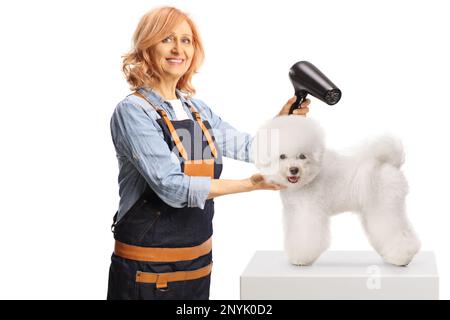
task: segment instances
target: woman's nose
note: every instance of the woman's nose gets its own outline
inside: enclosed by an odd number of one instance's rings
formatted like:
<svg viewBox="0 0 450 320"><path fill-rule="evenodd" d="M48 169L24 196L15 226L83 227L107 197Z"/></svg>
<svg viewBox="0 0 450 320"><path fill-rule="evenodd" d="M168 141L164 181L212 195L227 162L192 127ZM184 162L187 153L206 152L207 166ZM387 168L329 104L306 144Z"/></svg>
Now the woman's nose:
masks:
<svg viewBox="0 0 450 320"><path fill-rule="evenodd" d="M178 53L179 51L179 45L178 41L174 41L173 47L171 51L174 53Z"/></svg>

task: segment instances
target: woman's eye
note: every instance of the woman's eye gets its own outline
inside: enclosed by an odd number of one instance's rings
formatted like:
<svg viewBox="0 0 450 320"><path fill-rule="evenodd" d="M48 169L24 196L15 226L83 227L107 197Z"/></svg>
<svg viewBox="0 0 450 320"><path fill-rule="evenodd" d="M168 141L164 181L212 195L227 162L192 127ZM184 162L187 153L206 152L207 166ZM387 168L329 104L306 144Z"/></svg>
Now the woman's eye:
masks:
<svg viewBox="0 0 450 320"><path fill-rule="evenodd" d="M281 160L286 159L286 155L285 154L281 154L280 157L280 159L283 159Z"/></svg>
<svg viewBox="0 0 450 320"><path fill-rule="evenodd" d="M303 160L307 158L306 157L304 154L300 154L298 157L298 158Z"/></svg>
<svg viewBox="0 0 450 320"><path fill-rule="evenodd" d="M182 43L189 44L191 43L191 40L188 38L184 38L182 41L184 42Z"/></svg>
<svg viewBox="0 0 450 320"><path fill-rule="evenodd" d="M170 43L172 41L172 37L168 37L164 39L161 41L164 43Z"/></svg>

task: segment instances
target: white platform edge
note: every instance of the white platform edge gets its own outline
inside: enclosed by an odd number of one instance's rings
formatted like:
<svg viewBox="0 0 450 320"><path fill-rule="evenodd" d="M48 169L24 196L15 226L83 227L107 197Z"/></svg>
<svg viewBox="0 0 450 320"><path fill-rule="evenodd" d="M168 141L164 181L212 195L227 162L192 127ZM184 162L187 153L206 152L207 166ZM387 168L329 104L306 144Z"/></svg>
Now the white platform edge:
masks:
<svg viewBox="0 0 450 320"><path fill-rule="evenodd" d="M290 265L283 251L256 251L240 278L240 296L242 300L277 299L439 299L439 279L434 252L428 251L419 252L407 267L399 267L385 263L377 253L369 251L327 251L319 258L313 266L301 267ZM380 281L379 289L373 279ZM299 289L298 283L303 288L309 288L305 290ZM370 288L372 282L376 285ZM255 290L249 289L254 286Z"/></svg>

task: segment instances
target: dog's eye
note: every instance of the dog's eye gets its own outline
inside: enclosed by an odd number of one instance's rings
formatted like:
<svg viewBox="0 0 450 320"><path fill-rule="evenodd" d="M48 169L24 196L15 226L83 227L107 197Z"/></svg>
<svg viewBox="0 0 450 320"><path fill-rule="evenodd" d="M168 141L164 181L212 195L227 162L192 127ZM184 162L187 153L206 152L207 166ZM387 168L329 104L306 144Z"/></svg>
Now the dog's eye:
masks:
<svg viewBox="0 0 450 320"><path fill-rule="evenodd" d="M280 157L280 159L283 159L281 160L286 159L286 155L285 154L281 154Z"/></svg>
<svg viewBox="0 0 450 320"><path fill-rule="evenodd" d="M303 160L307 158L306 157L304 154L300 154L298 157L298 158Z"/></svg>

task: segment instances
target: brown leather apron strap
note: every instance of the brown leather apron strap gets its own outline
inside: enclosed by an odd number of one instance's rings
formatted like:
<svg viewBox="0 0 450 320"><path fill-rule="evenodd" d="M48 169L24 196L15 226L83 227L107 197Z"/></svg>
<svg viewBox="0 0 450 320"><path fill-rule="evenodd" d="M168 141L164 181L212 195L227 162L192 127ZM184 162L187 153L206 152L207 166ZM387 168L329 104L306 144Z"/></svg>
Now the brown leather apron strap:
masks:
<svg viewBox="0 0 450 320"><path fill-rule="evenodd" d="M212 239L210 238L203 243L197 246L192 247L172 248L165 248L143 247L126 244L116 240L115 245L114 254L123 258L137 261L152 262L172 262L193 260L209 253L212 249Z"/></svg>
<svg viewBox="0 0 450 320"><path fill-rule="evenodd" d="M205 136L207 140L214 158L217 158L217 151L214 144L211 136L208 129L206 127L203 122L199 113L191 103L190 106L190 107L193 114L197 122L201 128L203 133Z"/></svg>
<svg viewBox="0 0 450 320"><path fill-rule="evenodd" d="M136 282L141 283L156 283L156 289L163 289L168 287L168 282L180 281L184 281L198 279L206 276L210 274L212 269L212 263L200 269L189 271L182 271L166 273L150 273L138 271L136 274Z"/></svg>
<svg viewBox="0 0 450 320"><path fill-rule="evenodd" d="M175 144L180 153L184 159L184 160L188 160L188 156L186 151L183 145L182 144L180 139L176 131L168 117L165 111L161 110L160 113L161 114L163 119L168 127Z"/></svg>
<svg viewBox="0 0 450 320"><path fill-rule="evenodd" d="M138 92L134 92L133 94L144 99L145 100L157 111L165 122L168 128L176 146L180 153L182 157L186 160L188 160L188 156L186 151L173 125L169 119L165 111L161 109L157 108L146 99L142 94Z"/></svg>
<svg viewBox="0 0 450 320"><path fill-rule="evenodd" d="M146 100L161 116L165 122L168 127L177 148L185 160L188 160L187 154L176 131L164 110L157 108L146 99L140 92L136 91L133 94ZM189 102L189 106L193 114L195 119L201 128L203 133L205 136L214 158L217 158L217 149L216 149L212 138L208 130L204 124L199 113L193 105Z"/></svg>

